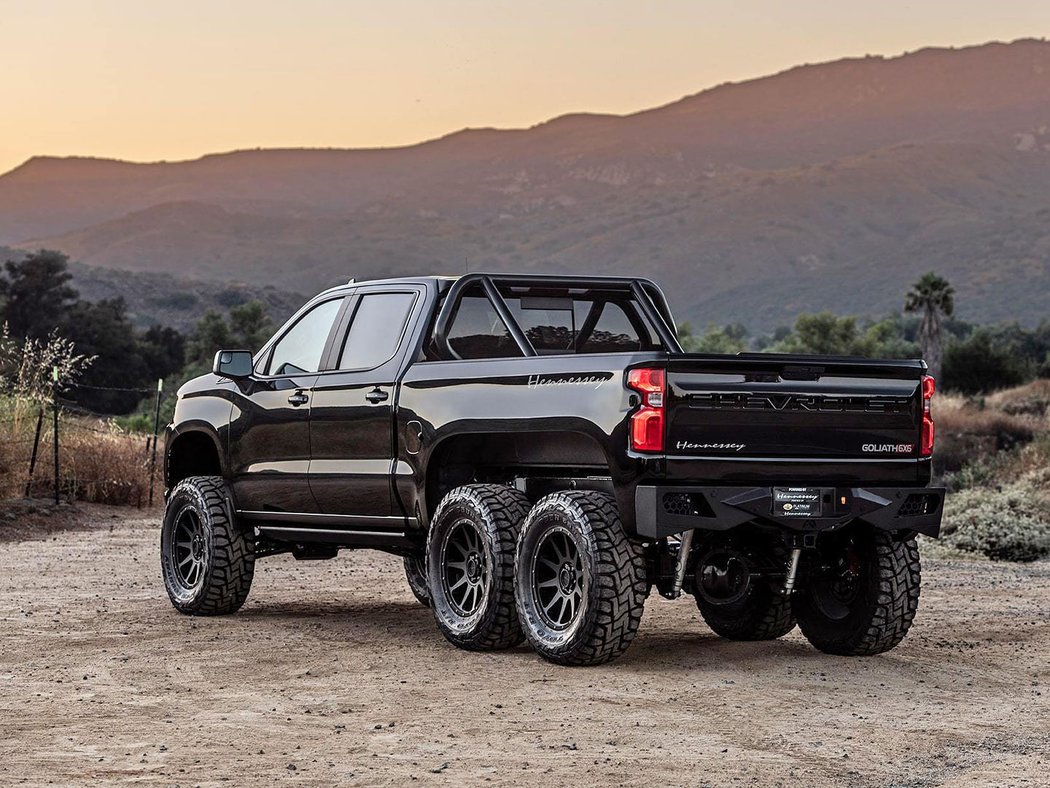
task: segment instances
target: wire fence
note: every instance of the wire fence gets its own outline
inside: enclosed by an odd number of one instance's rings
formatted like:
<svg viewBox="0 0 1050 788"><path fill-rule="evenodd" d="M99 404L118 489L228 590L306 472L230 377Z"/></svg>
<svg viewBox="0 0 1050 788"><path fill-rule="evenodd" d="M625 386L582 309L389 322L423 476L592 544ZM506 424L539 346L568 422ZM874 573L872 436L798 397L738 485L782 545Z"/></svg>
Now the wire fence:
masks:
<svg viewBox="0 0 1050 788"><path fill-rule="evenodd" d="M53 497L57 505L62 499L153 506L157 470L158 436L164 394L162 381L158 380L156 388L107 387L82 384L59 385L56 369L51 397L46 400L8 400L9 413L0 413L0 479L8 477L2 491L6 495L21 494L27 497ZM154 394L152 433L123 430L112 415L95 412L77 401L79 391Z"/></svg>

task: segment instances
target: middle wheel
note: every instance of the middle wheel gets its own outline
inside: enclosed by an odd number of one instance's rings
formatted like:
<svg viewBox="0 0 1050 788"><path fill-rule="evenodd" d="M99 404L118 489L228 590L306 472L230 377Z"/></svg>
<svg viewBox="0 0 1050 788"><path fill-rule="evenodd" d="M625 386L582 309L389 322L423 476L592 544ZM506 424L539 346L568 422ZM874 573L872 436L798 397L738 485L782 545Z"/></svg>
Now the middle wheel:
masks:
<svg viewBox="0 0 1050 788"><path fill-rule="evenodd" d="M540 655L552 662L564 665L595 665L610 661L624 652L633 640L639 625L647 592L646 569L642 548L626 538L614 498L602 492L569 491L550 494L532 508L519 537L515 564L517 610L527 638Z"/></svg>
<svg viewBox="0 0 1050 788"><path fill-rule="evenodd" d="M516 539L529 508L527 496L515 489L495 484L473 484L454 489L443 498L432 520L427 543L427 575L431 604L440 631L455 646L470 650L493 650L512 647L523 640L514 602L514 554Z"/></svg>

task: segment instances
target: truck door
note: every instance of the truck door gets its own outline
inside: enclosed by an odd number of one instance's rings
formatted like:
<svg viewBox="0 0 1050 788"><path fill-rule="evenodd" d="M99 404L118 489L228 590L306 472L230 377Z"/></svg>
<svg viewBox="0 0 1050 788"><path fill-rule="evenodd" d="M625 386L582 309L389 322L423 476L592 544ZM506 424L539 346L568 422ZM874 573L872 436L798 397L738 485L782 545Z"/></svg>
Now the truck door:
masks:
<svg viewBox="0 0 1050 788"><path fill-rule="evenodd" d="M395 460L393 420L397 381L402 371L408 343L406 338L425 302L422 286L359 287L341 322L327 365L314 387L311 416L311 442L310 485L321 513L346 517L347 528L403 528L403 518L393 502L392 481Z"/></svg>
<svg viewBox="0 0 1050 788"><path fill-rule="evenodd" d="M322 361L331 345L337 320L345 301L342 296L321 301L306 311L262 354L251 377L238 383L238 392L234 398L230 432L232 482L238 509L248 512L316 513L317 508L308 483L310 452L309 422L312 393Z"/></svg>

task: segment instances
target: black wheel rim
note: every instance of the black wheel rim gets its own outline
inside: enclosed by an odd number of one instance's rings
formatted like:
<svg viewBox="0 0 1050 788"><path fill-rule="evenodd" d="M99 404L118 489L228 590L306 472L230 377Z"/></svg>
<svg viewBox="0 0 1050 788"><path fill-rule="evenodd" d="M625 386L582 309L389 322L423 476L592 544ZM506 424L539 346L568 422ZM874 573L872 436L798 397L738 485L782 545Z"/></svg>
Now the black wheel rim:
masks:
<svg viewBox="0 0 1050 788"><path fill-rule="evenodd" d="M488 559L482 534L473 521L464 518L456 522L448 531L442 545L442 570L441 577L442 589L449 604L459 616L471 617L483 607L486 595L489 575Z"/></svg>
<svg viewBox="0 0 1050 788"><path fill-rule="evenodd" d="M192 508L186 507L177 516L172 530L171 557L173 574L177 582L184 590L192 591L202 582L206 560L206 544L203 524L197 513Z"/></svg>
<svg viewBox="0 0 1050 788"><path fill-rule="evenodd" d="M861 594L862 581L861 556L856 544L850 539L838 549L825 557L812 583L812 597L816 606L825 617L832 620L843 620L849 616Z"/></svg>
<svg viewBox="0 0 1050 788"><path fill-rule="evenodd" d="M536 550L532 570L532 591L539 615L546 625L556 630L566 630L572 626L582 609L584 594L584 574L582 556L571 534L563 528L553 528L542 536Z"/></svg>

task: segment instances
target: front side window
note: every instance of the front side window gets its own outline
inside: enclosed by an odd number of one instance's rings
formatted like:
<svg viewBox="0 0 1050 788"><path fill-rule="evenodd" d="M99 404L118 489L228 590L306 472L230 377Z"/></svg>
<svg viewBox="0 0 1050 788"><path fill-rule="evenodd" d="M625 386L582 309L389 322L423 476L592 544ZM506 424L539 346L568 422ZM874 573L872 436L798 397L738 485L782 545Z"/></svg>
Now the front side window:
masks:
<svg viewBox="0 0 1050 788"><path fill-rule="evenodd" d="M295 324L274 346L268 367L267 375L278 376L318 372L325 346L333 324L344 299L338 298L317 305L301 317Z"/></svg>
<svg viewBox="0 0 1050 788"><path fill-rule="evenodd" d="M339 357L338 370L364 370L379 367L394 356L401 342L416 296L416 294L407 293L373 293L362 296L356 308L346 341Z"/></svg>

